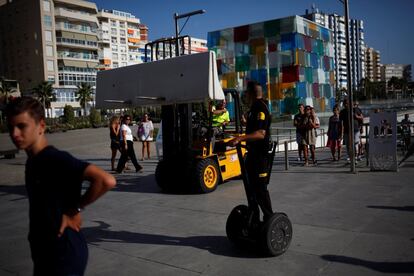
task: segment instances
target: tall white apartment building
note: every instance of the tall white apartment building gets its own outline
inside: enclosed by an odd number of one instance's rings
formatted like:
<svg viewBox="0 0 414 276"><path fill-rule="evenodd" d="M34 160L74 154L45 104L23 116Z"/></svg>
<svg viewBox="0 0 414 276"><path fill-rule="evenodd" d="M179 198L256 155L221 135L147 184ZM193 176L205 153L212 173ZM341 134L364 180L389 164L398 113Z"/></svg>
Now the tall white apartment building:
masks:
<svg viewBox="0 0 414 276"><path fill-rule="evenodd" d="M145 45L148 41L148 29L145 25L140 23L140 20L130 13L114 10L101 10L98 14L98 19L100 24L99 35L99 52L100 70L105 70L144 62L145 54Z"/></svg>
<svg viewBox="0 0 414 276"><path fill-rule="evenodd" d="M372 82L377 82L381 81L381 67L380 52L376 50L373 48L367 47L366 49L365 76L365 77L371 81Z"/></svg>
<svg viewBox="0 0 414 276"><path fill-rule="evenodd" d="M96 74L98 63L98 31L97 8L94 3L80 0L22 0L16 1L8 0L0 3L0 36L2 40L0 47L0 55L1 61L0 74L8 78L18 80L23 94L28 94L36 86L45 80L52 83L58 100L51 104L52 111L50 116L55 117L62 115L64 106L70 105L76 108L80 107L79 103L74 95L78 85L82 83L89 83L94 89L96 81Z"/></svg>
<svg viewBox="0 0 414 276"><path fill-rule="evenodd" d="M401 78L403 77L404 64L384 64L381 69L382 80L388 82L392 77Z"/></svg>
<svg viewBox="0 0 414 276"><path fill-rule="evenodd" d="M207 45L207 41L208 40L191 37L191 47L189 47L188 42L186 40L184 44L186 49L190 49L191 54L195 53L199 53L206 52L208 49ZM188 53L188 50L187 51Z"/></svg>
<svg viewBox="0 0 414 276"><path fill-rule="evenodd" d="M326 14L313 7L311 11L306 10L306 13L303 17L329 28L333 31L334 57L335 69L336 89L347 88L348 79L347 74L346 38L345 27L345 17L337 14ZM351 58L350 62L351 66L351 73L352 81L351 85L353 91L358 90L361 79L365 78L365 51L364 32L363 21L359 20L351 19L349 20L350 48L350 54Z"/></svg>
<svg viewBox="0 0 414 276"><path fill-rule="evenodd" d="M107 11L103 10L99 12L95 3L81 0L0 0L0 76L19 81L22 94L30 94L32 89L44 81L48 81L52 84L58 100L51 103L51 117L58 117L63 115L64 105L70 105L83 113L75 94L78 86L83 83L90 84L95 90L96 82L96 75L98 70L118 67L143 62L145 54L144 49L148 39L148 28L130 13L118 11ZM87 104L87 110L94 105L92 101Z"/></svg>

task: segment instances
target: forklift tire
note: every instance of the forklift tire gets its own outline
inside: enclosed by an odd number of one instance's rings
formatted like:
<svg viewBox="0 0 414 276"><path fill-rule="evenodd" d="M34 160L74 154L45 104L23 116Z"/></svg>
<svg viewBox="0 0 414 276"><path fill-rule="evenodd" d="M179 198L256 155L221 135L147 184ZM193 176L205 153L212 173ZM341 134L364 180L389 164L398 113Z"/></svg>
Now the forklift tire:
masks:
<svg viewBox="0 0 414 276"><path fill-rule="evenodd" d="M271 256L277 256L285 253L289 246L292 238L292 225L289 219L286 214L280 213L274 213L264 224L262 229L262 233L260 237L261 241L260 242L265 254Z"/></svg>
<svg viewBox="0 0 414 276"><path fill-rule="evenodd" d="M213 160L208 158L199 160L196 165L195 174L195 178L194 182L199 192L206 193L212 192L216 189L219 182L220 176L220 172L218 168L217 163Z"/></svg>
<svg viewBox="0 0 414 276"><path fill-rule="evenodd" d="M248 206L244 205L237 205L232 211L228 217L226 224L226 233L229 240L236 246L241 247L247 243L246 241L248 238L247 219L248 221Z"/></svg>

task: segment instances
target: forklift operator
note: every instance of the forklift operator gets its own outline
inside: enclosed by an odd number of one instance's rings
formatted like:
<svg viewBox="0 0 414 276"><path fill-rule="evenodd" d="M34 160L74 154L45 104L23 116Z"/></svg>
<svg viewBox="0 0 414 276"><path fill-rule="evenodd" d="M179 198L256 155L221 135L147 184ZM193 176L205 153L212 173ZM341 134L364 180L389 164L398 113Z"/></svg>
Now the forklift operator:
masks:
<svg viewBox="0 0 414 276"><path fill-rule="evenodd" d="M229 113L226 108L226 100L222 100L215 108L213 105L212 112L212 126L215 127L222 127L226 125L230 122Z"/></svg>
<svg viewBox="0 0 414 276"><path fill-rule="evenodd" d="M254 81L250 81L247 86L246 96L250 109L247 114L246 131L246 135L237 137L230 141L229 140L229 145L234 146L242 141L246 141L248 151L245 163L249 181L252 185L256 194L256 198L259 205L262 210L264 216L263 218L265 222L273 213L271 201L267 187L269 179L268 176L268 152L270 141L270 125L271 121L270 114L266 103L262 98L263 94L261 85Z"/></svg>

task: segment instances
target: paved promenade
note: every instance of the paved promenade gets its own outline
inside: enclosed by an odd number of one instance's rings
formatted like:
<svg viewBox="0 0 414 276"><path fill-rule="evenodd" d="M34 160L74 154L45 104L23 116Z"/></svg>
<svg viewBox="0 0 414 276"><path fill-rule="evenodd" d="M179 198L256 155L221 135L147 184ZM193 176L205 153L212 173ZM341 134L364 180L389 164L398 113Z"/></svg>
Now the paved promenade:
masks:
<svg viewBox="0 0 414 276"><path fill-rule="evenodd" d="M225 229L226 219L233 207L246 202L241 180L235 180L222 184L214 193L195 195L163 194L155 183L154 174L157 161L153 159L143 161L144 173L140 174L129 172L117 176L117 187L83 212L83 230L88 240L90 257L86 275L158 275L358 275L414 275L414 156L407 160L398 172L370 172L363 161L358 164L358 174L351 174L345 161L331 163L327 149L319 149L318 153L318 166L303 167L295 162L296 152L290 154L290 171L284 171L283 155L277 155L269 188L275 210L287 213L293 224L293 241L286 254L271 258L260 256L254 252L238 251L227 240ZM28 204L24 186L24 166L26 157L24 152L20 152L15 159L0 159L0 275L31 275L32 266L27 239L28 223ZM94 163L109 171L110 165L109 135L107 129L85 129L47 135L50 143L80 158ZM136 154L140 157L140 143L135 142ZM2 145L8 140L7 135L0 135Z"/></svg>

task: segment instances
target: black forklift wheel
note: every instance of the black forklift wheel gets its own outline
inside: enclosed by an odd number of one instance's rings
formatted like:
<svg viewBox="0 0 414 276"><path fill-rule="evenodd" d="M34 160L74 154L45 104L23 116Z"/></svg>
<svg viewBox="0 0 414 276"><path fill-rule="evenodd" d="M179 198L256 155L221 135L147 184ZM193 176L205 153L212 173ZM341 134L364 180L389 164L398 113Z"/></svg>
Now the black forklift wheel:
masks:
<svg viewBox="0 0 414 276"><path fill-rule="evenodd" d="M199 160L197 164L196 163L195 178L194 183L199 191L203 193L208 193L214 191L217 187L220 178L220 174L217 163L213 160L208 158Z"/></svg>
<svg viewBox="0 0 414 276"><path fill-rule="evenodd" d="M261 241L261 245L265 253L271 256L277 256L283 254L288 248L290 244L292 237L293 232L291 223L289 219L286 214L280 213L275 213L265 222L262 229L262 233L260 237Z"/></svg>
<svg viewBox="0 0 414 276"><path fill-rule="evenodd" d="M232 211L228 217L226 224L226 233L228 238L234 245L239 246L244 245L249 233L247 228L248 212L248 207L245 205L237 205Z"/></svg>

